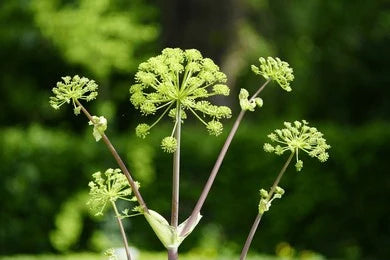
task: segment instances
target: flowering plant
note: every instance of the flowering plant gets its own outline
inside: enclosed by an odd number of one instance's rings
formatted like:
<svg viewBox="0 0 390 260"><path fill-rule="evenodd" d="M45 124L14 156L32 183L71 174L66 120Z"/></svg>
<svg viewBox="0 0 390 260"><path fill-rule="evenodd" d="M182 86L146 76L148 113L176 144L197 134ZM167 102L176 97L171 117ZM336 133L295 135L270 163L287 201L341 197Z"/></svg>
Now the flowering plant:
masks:
<svg viewBox="0 0 390 260"><path fill-rule="evenodd" d="M241 89L238 96L241 109L226 139L208 179L190 216L182 224L178 223L179 207L180 153L181 125L190 113L205 125L209 134L217 136L223 131L221 120L230 118L232 113L229 107L215 105L206 99L218 95L228 96L230 91L226 84L227 77L211 59L203 57L196 49L184 50L177 48L165 48L161 54L151 58L139 65L134 84L130 88L130 101L143 116L157 115L157 119L152 124L142 123L137 126L135 132L138 137L145 138L156 124L166 116L173 118L173 126L171 134L162 139L161 146L165 152L173 153L172 205L170 222L156 211L148 208L139 190L140 184L133 179L132 175L105 133L108 121L102 116L92 116L82 104L83 100L89 101L96 98L98 86L95 82L84 77L63 77L63 82L59 82L53 89L54 96L50 98L50 105L56 110L66 103L72 103L76 115L83 112L93 127L93 135L96 141L102 140L117 161L120 169L108 169L103 173L97 172L92 175L94 180L89 183L91 197L87 204L100 216L108 204L112 205L118 222L128 259L131 257L122 223L123 218L133 216L129 214L129 209L124 209L120 214L115 203L119 199L140 204L133 209L144 217L168 252L168 260L178 259L178 249L183 240L194 230L201 218L200 212L230 145L246 112L262 107L265 102L258 96L271 81L275 82L283 89L289 92L292 90L290 84L294 78L293 72L288 63L276 58L259 58L260 66L251 65L253 72L265 78L265 83L251 96L248 90ZM303 168L303 162L297 157L300 150L324 162L329 158L327 151L330 147L323 138L323 134L313 127L309 127L307 121L284 122L285 128L276 130L268 136L273 144L265 143L263 147L265 151L281 155L288 151L291 152L270 190L261 189L257 216L243 248L240 259L245 259L254 235L264 213L269 210L273 201L282 197L285 192L278 184L295 154L297 172ZM113 250L107 252L113 258Z"/></svg>

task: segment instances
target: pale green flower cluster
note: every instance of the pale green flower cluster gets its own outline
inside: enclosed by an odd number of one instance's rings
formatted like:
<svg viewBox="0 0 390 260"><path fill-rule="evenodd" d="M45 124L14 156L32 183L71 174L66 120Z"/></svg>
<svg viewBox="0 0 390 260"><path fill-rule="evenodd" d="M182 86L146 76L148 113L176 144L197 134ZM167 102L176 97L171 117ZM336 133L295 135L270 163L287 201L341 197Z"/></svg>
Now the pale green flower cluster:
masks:
<svg viewBox="0 0 390 260"><path fill-rule="evenodd" d="M135 76L136 84L132 85L130 89L130 102L145 115L153 115L162 111L156 121L150 125L143 123L137 126L136 131L137 136L144 138L149 134L151 128L155 126L166 114L174 119L174 130L178 124L187 118L187 113L191 113L205 125L209 133L217 136L222 132L223 126L219 121L224 118L231 118L231 110L226 106L220 106L214 105L205 99L217 95L221 95L228 96L230 91L226 83L226 76L212 60L208 58L204 58L199 51L194 49L184 50L177 48L165 48L160 55L151 58L139 65L138 71ZM164 151L169 152L174 152L176 142L173 137L174 131L172 131L170 138L164 138L161 145ZM210 121L204 121L206 116L210 117ZM181 118L179 123L177 118Z"/></svg>
<svg viewBox="0 0 390 260"><path fill-rule="evenodd" d="M255 110L256 106L261 107L263 106L263 101L261 98L257 97L253 99L249 99L249 93L246 89L242 88L240 91L239 96L239 100L240 106L242 110L248 110L253 112Z"/></svg>
<svg viewBox="0 0 390 260"><path fill-rule="evenodd" d="M277 186L275 189L275 191L271 198L270 199L268 191L262 189L260 191L260 201L258 206L259 214L263 214L264 212L268 211L271 206L272 201L275 199L280 199L285 192L281 187Z"/></svg>
<svg viewBox="0 0 390 260"><path fill-rule="evenodd" d="M304 120L300 121L296 121L292 123L288 122L284 122L285 129L278 129L273 132L267 136L274 142L279 143L275 146L265 142L263 149L267 152L273 152L278 155L282 154L286 151L290 151L296 154L296 162L295 166L297 171L300 171L303 167L303 161L299 160L298 155L300 149L310 155L309 156L318 158L321 162L325 162L329 158L329 154L325 151L331 147L326 143L326 139L323 138L323 134L313 127L309 127L307 121Z"/></svg>
<svg viewBox="0 0 390 260"><path fill-rule="evenodd" d="M277 58L268 57L267 59L261 57L259 58L260 66L258 67L252 64L251 68L254 73L263 76L266 80L270 79L276 81L282 88L288 92L292 90L290 86L290 82L294 80L293 69L289 67L288 63Z"/></svg>
<svg viewBox="0 0 390 260"><path fill-rule="evenodd" d="M106 170L103 174L100 171L93 174L94 181L89 182L88 186L90 187L90 198L86 204L95 212L95 215L102 215L107 203L115 202L118 199L129 201L137 201L136 198L131 196L132 192L126 177L122 173L120 169L110 169L112 168ZM139 186L138 182L137 184L138 188Z"/></svg>
<svg viewBox="0 0 390 260"><path fill-rule="evenodd" d="M72 79L70 76L62 77L63 82L57 82L57 86L52 89L52 91L56 96L51 97L49 102L51 106L55 109L59 109L63 104L72 102L74 107L74 112L77 116L80 112L81 107L76 105L76 100L83 100L90 101L96 98L98 94L97 90L98 86L94 80L89 80L88 78L75 75Z"/></svg>

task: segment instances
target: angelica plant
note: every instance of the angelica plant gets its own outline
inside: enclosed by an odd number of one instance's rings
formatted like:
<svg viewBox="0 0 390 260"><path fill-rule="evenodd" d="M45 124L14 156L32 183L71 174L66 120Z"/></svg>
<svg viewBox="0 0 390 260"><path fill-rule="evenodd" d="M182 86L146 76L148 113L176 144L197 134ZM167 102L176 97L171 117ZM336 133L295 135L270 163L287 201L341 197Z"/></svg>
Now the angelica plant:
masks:
<svg viewBox="0 0 390 260"><path fill-rule="evenodd" d="M303 161L298 158L299 151L303 151L309 155L309 156L318 158L321 162L325 162L329 156L327 151L330 147L323 136L323 134L313 127L309 127L307 120L301 120L303 121L285 122L284 123L285 128L276 130L267 136L273 142L279 143L275 146L274 146L266 142L263 146L264 150L269 153L273 152L278 155L281 155L286 152L290 152L290 155L276 178L269 192L263 189L260 190L260 199L258 207L258 214L253 224L241 253L240 260L245 260L252 240L264 213L269 210L272 201L276 198L281 198L285 191L277 186L294 156L296 156L296 163L295 165L296 171L301 171L303 167Z"/></svg>
<svg viewBox="0 0 390 260"><path fill-rule="evenodd" d="M222 120L231 118L232 112L229 107L212 104L207 98L218 95L227 96L231 93L226 83L227 77L211 59L203 57L199 51L194 49L184 50L177 48L166 48L158 55L140 64L135 75L135 82L130 88L130 103L144 116L151 116L155 119L150 123L145 120L136 127L135 132L137 136L144 139L151 133L153 128L166 116L172 121L172 130L161 141L161 147L164 152L173 153L172 196L171 218L169 222L156 211L148 208L139 191L139 186L105 133L109 124L104 116L91 115L81 102L96 99L98 86L95 82L84 77L64 77L53 89L54 96L50 98L50 104L55 110L66 104L72 104L74 112L78 116L81 112L88 118L88 124L93 127L92 134L96 141L103 141L117 162L120 169L109 169L103 174L99 172L93 174L94 181L89 184L91 198L88 203L98 214L102 214L107 205L111 205L117 218L126 249L128 251L126 238L121 219L132 216L128 208L119 213L115 201L120 199L139 203L134 209L144 217L168 252L168 260L178 260L178 249L182 242L195 228L202 217L200 212L207 197L230 145L244 116L247 111L253 112L264 105L264 100L258 96L270 82L274 82L287 92L292 90L290 83L294 78L293 72L288 63L272 57L259 58L260 66L252 65L252 71L266 80L251 96L247 89L241 89L238 96L241 109L224 143L200 196L189 217L182 224L178 223L179 209L180 157L182 124L190 115L199 120L209 134L217 136L223 132ZM303 120L285 124L285 129L277 130L268 136L274 144L264 143L264 150L281 155L288 151L292 152L270 190L260 189L259 212L243 250L241 259L245 259L251 241L263 214L269 210L273 201L282 197L284 190L277 185L295 154L296 158L296 170L301 171L304 162L297 156L300 150L324 162L328 157L327 149L329 148L322 134Z"/></svg>

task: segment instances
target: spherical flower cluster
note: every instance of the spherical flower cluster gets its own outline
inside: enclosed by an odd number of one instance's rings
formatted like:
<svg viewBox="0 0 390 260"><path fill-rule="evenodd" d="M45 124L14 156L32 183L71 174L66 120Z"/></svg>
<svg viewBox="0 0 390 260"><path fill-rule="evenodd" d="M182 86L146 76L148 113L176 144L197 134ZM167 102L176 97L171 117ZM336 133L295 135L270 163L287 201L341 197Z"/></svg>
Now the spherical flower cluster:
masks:
<svg viewBox="0 0 390 260"><path fill-rule="evenodd" d="M102 215L107 203L115 202L118 199L129 201L136 201L136 197L131 197L132 191L124 174L118 169L107 169L103 175L100 171L93 174L94 181L89 182L90 192L90 198L86 204L95 212L95 215ZM139 186L138 182L137 184L138 188Z"/></svg>
<svg viewBox="0 0 390 260"><path fill-rule="evenodd" d="M266 80L270 79L276 81L282 88L288 92L292 90L290 86L290 82L294 80L293 70L294 69L290 68L288 63L280 60L279 58L275 58L269 57L266 59L262 57L259 58L260 66L258 67L252 64L251 68L254 73L263 76Z"/></svg>
<svg viewBox="0 0 390 260"><path fill-rule="evenodd" d="M175 152L177 148L177 141L174 137L170 136L163 138L161 144L162 149L166 152L171 153Z"/></svg>
<svg viewBox="0 0 390 260"><path fill-rule="evenodd" d="M298 172L302 169L303 165L303 161L299 160L298 155L300 149L310 155L309 156L318 158L321 162L325 162L329 158L329 154L325 151L331 147L325 142L327 141L323 138L323 134L313 127L309 127L307 121L304 120L300 121L296 121L292 123L288 122L284 122L285 129L278 129L273 132L267 136L274 142L279 143L275 146L268 143L265 143L263 147L266 152L273 152L278 155L282 154L286 151L290 151L296 154L296 162L295 166Z"/></svg>
<svg viewBox="0 0 390 260"><path fill-rule="evenodd" d="M165 48L160 55L153 57L139 65L138 71L135 76L136 84L132 85L130 89L130 102L145 115L153 115L162 111L156 121L150 125L144 123L137 126L136 131L137 136L144 138L149 134L151 128L155 126L166 114L174 119L175 124L174 128L186 118L188 113L192 114L204 124L210 134L219 135L222 131L223 126L218 120L231 117L231 110L226 106L220 106L214 105L205 99L212 96L219 95L229 96L230 89L223 83L226 83L226 76L212 60L208 58L203 58L200 52L194 49L184 50L177 48ZM165 140L162 144L163 149L168 152L175 152L172 148L174 131L172 131L171 138ZM210 121L204 121L206 116L210 117Z"/></svg>
<svg viewBox="0 0 390 260"><path fill-rule="evenodd" d="M57 82L57 86L52 89L52 91L56 96L51 97L49 102L51 106L55 109L59 109L63 104L72 102L74 107L74 112L77 116L80 112L81 107L76 104L76 100L83 100L90 101L96 98L98 94L97 92L98 86L94 80L90 80L85 77L80 77L77 75L72 78L70 76L62 77L63 82Z"/></svg>

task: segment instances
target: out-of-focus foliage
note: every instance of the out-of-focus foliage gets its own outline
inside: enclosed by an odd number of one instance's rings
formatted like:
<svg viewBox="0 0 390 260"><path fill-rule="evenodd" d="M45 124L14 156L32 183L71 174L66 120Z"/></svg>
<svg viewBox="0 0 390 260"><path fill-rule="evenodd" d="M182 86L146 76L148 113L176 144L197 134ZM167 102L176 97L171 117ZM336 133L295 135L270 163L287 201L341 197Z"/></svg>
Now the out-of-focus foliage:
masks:
<svg viewBox="0 0 390 260"><path fill-rule="evenodd" d="M104 78L114 70L124 71L128 71L138 65L139 57L137 50L146 43L156 40L158 33L157 26L146 22L156 13L152 7L139 0L132 1L104 0L83 0L77 1L43 0L33 0L32 5L34 12L34 17L43 34L50 39L61 51L67 60L73 63L83 65L96 75Z"/></svg>
<svg viewBox="0 0 390 260"><path fill-rule="evenodd" d="M302 175L290 168L281 184L286 191L284 198L266 215L253 243L253 251L275 253L275 246L280 245L278 253L315 251L327 256L345 259L386 259L389 254L390 235L388 201L390 185L388 176L390 95L388 69L390 38L390 14L385 0L363 1L346 1L216 0L169 0L161 2L112 0L108 7L104 1L50 1L2 0L0 6L0 41L0 188L0 254L57 252L55 242L50 240L50 233L60 229L55 220L65 215L64 207L76 193L87 191L91 172L117 166L104 147L94 141L84 116L74 117L71 107L53 112L48 103L50 91L61 76L80 74L96 80L99 85L99 97L94 104L86 104L92 113L105 116L110 123L107 132L136 178L143 183L143 194L149 206L167 217L170 211L171 157L159 152L159 142L168 129L158 129L147 141L134 139L135 112L129 104L129 87L138 61L157 54L165 47L196 48L215 61L229 77L228 83L232 90L232 100L224 101L233 105L233 118L240 107L236 99L240 88L246 88L250 93L263 82L250 71L249 64L255 64L260 56L277 56L289 62L294 71L293 91L288 94L267 86L261 96L265 101L261 110L247 115L230 150L202 211L204 216L197 229L182 245L183 250L198 249L210 255L230 250L234 253L240 250L257 210L258 188L270 186L284 158L268 156L261 149L268 133L284 121L305 118L319 127L332 147L329 161L325 167L315 160L308 160ZM214 140L188 121L183 126L183 150L181 188L180 221L188 216L202 188L226 133ZM108 241L120 244L115 222L98 223L87 214L80 214L79 225L82 229L77 238L68 237L70 250L102 249ZM125 222L131 244L147 249L161 249L160 244L141 216ZM203 240L210 228L216 237ZM240 192L231 192L238 179ZM206 248L217 240L218 248ZM83 60L74 57L77 52ZM150 259L159 259L152 254Z"/></svg>
<svg viewBox="0 0 390 260"><path fill-rule="evenodd" d="M279 57L288 61L294 69L295 79L293 96L280 99L279 95L271 94L274 101L288 108L286 113L299 115L309 119L326 119L342 123L359 124L374 118L389 120L390 102L390 91L386 87L390 82L388 75L390 54L388 47L390 43L390 13L387 1L383 0L367 1L330 1L314 0L310 1L300 0L294 1L272 0L247 0L245 19L253 30L273 45L273 49ZM269 113L272 114L283 110L276 105ZM244 77L242 82L254 84L248 77Z"/></svg>
<svg viewBox="0 0 390 260"><path fill-rule="evenodd" d="M86 204L88 197L86 192L82 192L72 197L62 205L55 219L55 224L56 228L50 234L50 240L53 247L57 250L61 252L68 252L75 243L79 241L80 237L83 227L83 218L86 214Z"/></svg>

